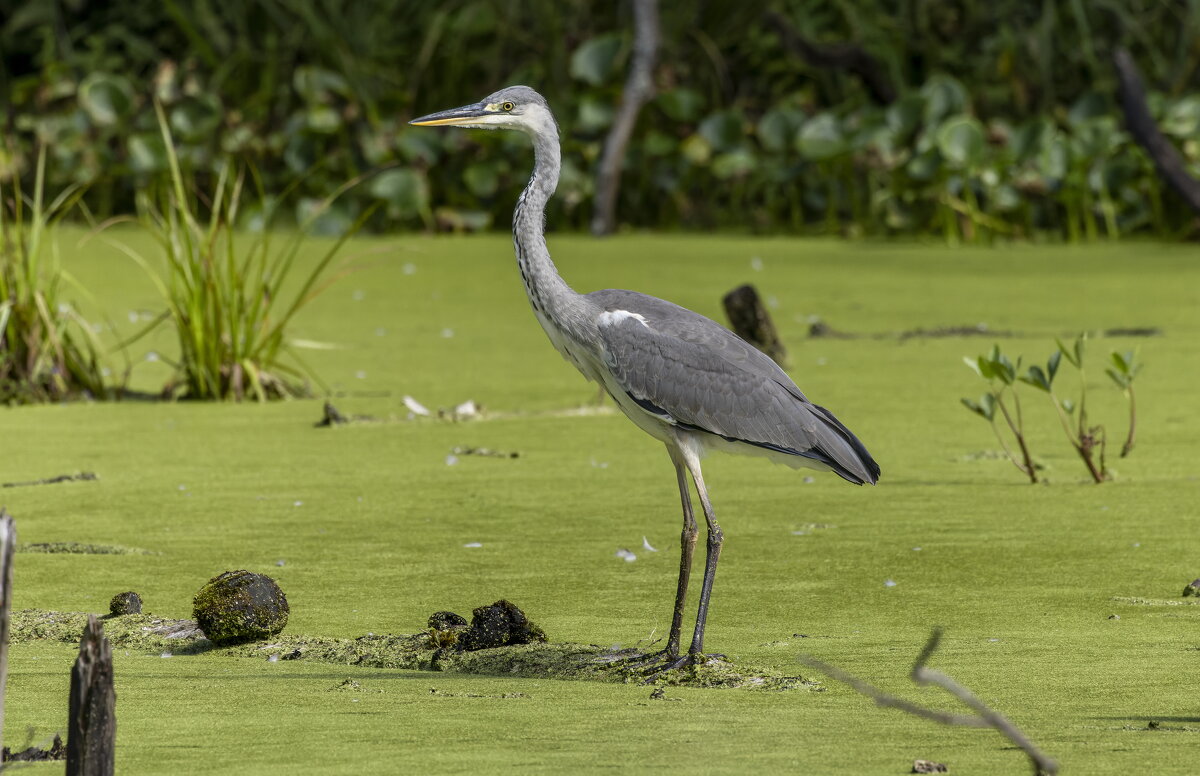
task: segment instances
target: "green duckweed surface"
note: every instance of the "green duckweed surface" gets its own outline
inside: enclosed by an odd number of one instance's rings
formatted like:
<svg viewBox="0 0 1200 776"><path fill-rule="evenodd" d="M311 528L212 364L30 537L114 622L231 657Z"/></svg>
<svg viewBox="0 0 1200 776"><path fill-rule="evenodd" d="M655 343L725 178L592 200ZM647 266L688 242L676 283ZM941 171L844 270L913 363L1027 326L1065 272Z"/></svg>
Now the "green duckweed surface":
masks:
<svg viewBox="0 0 1200 776"><path fill-rule="evenodd" d="M721 294L750 280L770 302L798 384L860 435L884 469L877 488L855 488L828 474L797 472L759 460L712 456L704 470L726 536L706 645L737 665L809 677L796 656L809 653L897 694L950 707L939 691L915 689L905 676L934 624L946 629L934 663L1008 716L1063 765L1064 774L1193 773L1200 746L1200 711L1194 678L1200 654L1200 610L1179 592L1200 574L1200 409L1200 252L1189 246L1139 245L977 249L701 236L624 236L608 240L550 237L562 274L579 290L628 287L667 298L719 319ZM548 345L525 302L506 236L360 239L349 244L358 266L303 313L294 332L343 413L377 420L324 429L319 399L246 406L134 401L0 410L0 482L26 482L86 471L98 479L0 490L24 543L129 548L121 554L27 552L16 555L14 609L104 613L113 594L136 589L154 617L188 618L195 590L220 571L245 568L275 577L292 607L284 638L334 641L422 632L430 612L470 610L502 598L515 602L558 644L629 648L665 634L677 570L678 505L671 465L662 448L609 408L594 409L596 393ZM944 728L886 709L829 680L821 693L670 687L660 700L643 684L414 670L252 656L246 647L188 652L134 644L114 647L120 773L307 774L525 772L902 774L916 757L947 763L953 773L1026 773L1023 755L992 731ZM985 323L1008 352L1044 361L1058 335L1153 326L1162 336L1092 339L1091 411L1118 441L1125 431L1125 407L1098 367L1109 349L1141 346L1138 447L1129 459L1111 459L1117 480L1092 486L1039 396L1026 398L1031 445L1050 483L1032 487L1003 459L987 426L958 405L980 389L960 359L991 347L992 337L900 337L901 333ZM72 645L46 637L12 644L4 744L46 743L65 726ZM69 270L90 295L78 305L126 337L161 306L143 272L110 247L70 230L58 235ZM174 347L166 333L140 342L134 349L133 386L151 392L164 382ZM436 411L472 399L486 408L483 421L409 420L404 395ZM812 315L837 330L869 337L807 339ZM453 453L456 447L518 452L517 458ZM109 234L147 251L151 247L134 231Z"/></svg>

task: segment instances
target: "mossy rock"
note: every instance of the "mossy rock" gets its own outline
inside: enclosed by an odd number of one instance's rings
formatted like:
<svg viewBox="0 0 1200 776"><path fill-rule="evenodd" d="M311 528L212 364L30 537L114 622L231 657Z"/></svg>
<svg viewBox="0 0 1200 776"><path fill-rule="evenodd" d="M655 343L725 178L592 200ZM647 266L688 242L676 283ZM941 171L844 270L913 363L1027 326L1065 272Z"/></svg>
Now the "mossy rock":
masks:
<svg viewBox="0 0 1200 776"><path fill-rule="evenodd" d="M547 641L547 637L543 630L528 619L524 613L515 605L505 600L500 600L488 606L476 608L473 612L473 618L469 629L458 635L455 645L459 650L470 651Z"/></svg>
<svg viewBox="0 0 1200 776"><path fill-rule="evenodd" d="M1199 578L1189 583L1184 587L1182 594L1183 597L1196 596L1200 596L1200 578Z"/></svg>
<svg viewBox="0 0 1200 776"><path fill-rule="evenodd" d="M214 644L225 645L242 643L270 638L283 630L288 620L289 608L285 595L276 582L269 577L243 570L225 572L212 579L195 594L194 601L194 618L201 629Z"/></svg>
<svg viewBox="0 0 1200 776"><path fill-rule="evenodd" d="M128 591L115 595L110 602L110 613L114 616L123 616L133 614L141 614L143 603L139 594L133 591Z"/></svg>

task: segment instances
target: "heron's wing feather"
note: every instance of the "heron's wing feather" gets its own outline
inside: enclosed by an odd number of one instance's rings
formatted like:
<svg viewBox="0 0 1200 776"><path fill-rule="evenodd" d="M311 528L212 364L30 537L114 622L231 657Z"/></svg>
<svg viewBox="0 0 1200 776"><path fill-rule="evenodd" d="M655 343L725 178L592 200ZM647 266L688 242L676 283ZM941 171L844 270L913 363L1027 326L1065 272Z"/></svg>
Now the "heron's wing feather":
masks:
<svg viewBox="0 0 1200 776"><path fill-rule="evenodd" d="M803 401L807 401L806 397L782 368L771 358L726 328L706 317L673 303L641 293L625 290L607 289L587 294L588 298L605 310L627 310L653 321L654 330L664 335L702 346L722 360L749 373L780 382L792 394Z"/></svg>
<svg viewBox="0 0 1200 776"><path fill-rule="evenodd" d="M781 452L817 460L852 482L875 482L879 469L860 441L828 411L807 401L791 380L774 362L711 320L661 300L630 292L599 292L607 296L588 295L594 300L618 304L601 316L599 328L603 357L617 384L644 409L678 426Z"/></svg>

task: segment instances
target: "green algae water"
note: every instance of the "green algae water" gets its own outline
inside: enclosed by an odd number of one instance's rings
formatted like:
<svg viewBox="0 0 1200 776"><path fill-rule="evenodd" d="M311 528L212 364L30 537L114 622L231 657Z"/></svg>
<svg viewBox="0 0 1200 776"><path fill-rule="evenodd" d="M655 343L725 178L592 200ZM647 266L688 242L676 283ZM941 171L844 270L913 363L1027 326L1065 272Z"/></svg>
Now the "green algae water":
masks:
<svg viewBox="0 0 1200 776"><path fill-rule="evenodd" d="M605 240L550 235L560 272L578 290L633 287L721 319L720 296L745 281L757 285L790 352L790 372L812 400L830 408L862 439L884 470L878 487L864 488L751 459L711 456L704 471L726 537L706 643L736 664L813 678L796 656L811 655L906 697L949 709L951 698L912 686L906 675L933 625L946 631L934 663L1014 721L1069 773L1192 773L1200 741L1194 674L1200 646L1200 609L1178 592L1200 573L1200 408L1200 252L1189 246L1145 244L980 249L706 236L626 236ZM128 553L30 552L16 555L13 609L104 613L113 594L135 589L152 616L190 618L193 594L218 572L244 568L276 578L292 607L284 637L332 640L421 632L431 611L467 612L501 598L515 602L557 643L628 649L666 636L674 591L680 518L672 468L663 448L610 408L549 345L528 308L506 237L358 239L347 246L356 267L303 312L292 333L343 414L372 419L323 429L320 398L255 406L134 401L0 410L0 482L26 482L89 471L98 479L0 489L24 544L134 548ZM1024 773L1025 757L994 731L944 728L886 709L829 680L821 693L673 687L657 700L646 685L391 669L253 656L246 649L190 652L154 644L114 646L121 773L595 772L904 774L917 757L947 763L951 773ZM1093 486L1041 395L1026 393L1026 424L1046 485L1032 486L1003 458L988 427L958 404L979 382L961 363L999 341L1006 352L1043 362L1055 342L1089 331L1091 417L1121 439L1127 410L1100 367L1109 350L1138 348L1146 370L1138 377L1139 445L1128 459L1109 458L1115 480ZM67 230L58 235L68 269L89 294L76 301L110 343L130 335L162 306L142 271L107 245ZM34 638L11 646L4 744L46 743L65 726L72 645ZM169 376L174 345L165 329L131 348L132 388L153 393ZM471 399L483 408L483 419L457 422L433 417ZM808 337L815 320L851 338ZM931 336L981 326L996 336ZM1107 331L1156 329L1156 336L1104 335ZM148 251L135 231L111 235ZM412 418L405 396L432 411ZM517 457L462 454L481 447Z"/></svg>

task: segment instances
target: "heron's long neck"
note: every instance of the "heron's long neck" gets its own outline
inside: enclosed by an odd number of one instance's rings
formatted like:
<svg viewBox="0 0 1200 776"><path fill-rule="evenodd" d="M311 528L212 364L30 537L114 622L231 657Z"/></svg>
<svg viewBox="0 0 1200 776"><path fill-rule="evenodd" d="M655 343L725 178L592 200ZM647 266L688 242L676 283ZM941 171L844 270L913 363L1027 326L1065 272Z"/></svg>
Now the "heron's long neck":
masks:
<svg viewBox="0 0 1200 776"><path fill-rule="evenodd" d="M560 170L560 150L557 132L532 135L535 152L535 165L530 181L519 199L514 213L513 226L514 246L520 271L531 305L540 316L579 338L586 327L586 302L561 278L550 256L544 237L544 213L546 204L556 189Z"/></svg>

